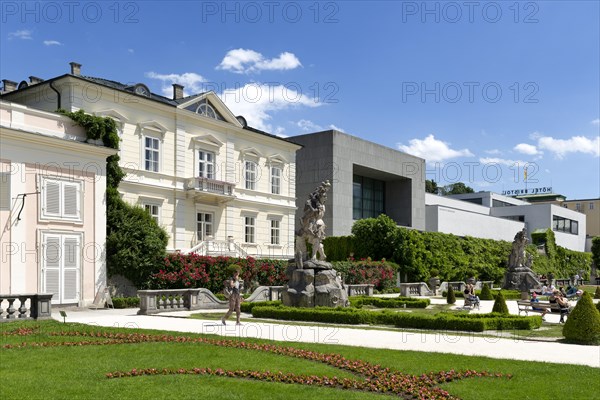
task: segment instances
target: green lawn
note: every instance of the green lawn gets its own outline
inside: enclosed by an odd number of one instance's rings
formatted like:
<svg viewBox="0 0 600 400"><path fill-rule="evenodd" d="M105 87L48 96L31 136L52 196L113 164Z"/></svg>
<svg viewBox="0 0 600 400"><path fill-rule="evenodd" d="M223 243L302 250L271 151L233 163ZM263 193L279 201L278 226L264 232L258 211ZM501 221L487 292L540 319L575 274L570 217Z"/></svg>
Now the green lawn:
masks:
<svg viewBox="0 0 600 400"><path fill-rule="evenodd" d="M86 399L101 398L124 399L305 399L309 398L334 399L381 399L383 395L339 388L321 387L305 384L288 384L242 378L223 377L211 375L158 375L108 379L106 373L149 368L164 369L220 368L228 371L245 370L264 371L343 378L364 383L369 373L360 374L355 370L341 369L327 363L332 361L321 362L289 355L239 347L254 344L272 344L278 353L286 346L321 353L341 355L347 359L366 362L368 372L375 365L389 368L395 373L420 375L426 373L453 370L470 370L509 374L513 377L473 377L436 385L454 396L465 399L537 399L550 388L554 398L593 399L600 390L598 375L599 370L589 367L515 361L420 352L400 351L331 345L286 343L246 339L240 341L205 335L184 335L190 338L198 338L203 342L151 342L147 340L157 340L158 334L174 335L168 332L133 330L110 328L97 328L75 324L63 324L55 321L0 323L1 340L0 357L0 398L4 400L13 399ZM139 342L123 344L106 344L109 339L78 336L55 336L51 334L64 329L72 333L100 332L109 333L146 333L152 336ZM78 342L80 346L33 347L32 343L53 343ZM13 334L17 328L33 329L22 336ZM82 345L87 342L99 343L95 345ZM17 347L24 342L29 344L24 347Z"/></svg>

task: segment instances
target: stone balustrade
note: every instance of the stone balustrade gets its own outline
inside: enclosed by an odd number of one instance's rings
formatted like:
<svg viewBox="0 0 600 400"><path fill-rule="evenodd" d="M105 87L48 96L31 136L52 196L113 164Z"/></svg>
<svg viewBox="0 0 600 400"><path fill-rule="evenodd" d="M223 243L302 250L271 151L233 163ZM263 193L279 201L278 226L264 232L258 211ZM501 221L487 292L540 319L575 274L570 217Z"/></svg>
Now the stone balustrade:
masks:
<svg viewBox="0 0 600 400"><path fill-rule="evenodd" d="M52 294L12 294L8 295L0 294L0 322L7 322L16 320L51 319L51 304Z"/></svg>
<svg viewBox="0 0 600 400"><path fill-rule="evenodd" d="M203 309L227 309L229 302L218 299L210 290L203 288L196 288L192 289L149 290L138 290L137 293L140 298L140 309L137 315L145 315L171 311L187 311ZM284 286L260 286L244 301L253 302L275 300L281 300L281 293Z"/></svg>
<svg viewBox="0 0 600 400"><path fill-rule="evenodd" d="M346 284L346 285L348 296L373 296L374 286L373 284Z"/></svg>
<svg viewBox="0 0 600 400"><path fill-rule="evenodd" d="M433 292L429 288L427 284L423 282L417 282L413 283L400 283L400 295L405 297L418 296L432 296Z"/></svg>

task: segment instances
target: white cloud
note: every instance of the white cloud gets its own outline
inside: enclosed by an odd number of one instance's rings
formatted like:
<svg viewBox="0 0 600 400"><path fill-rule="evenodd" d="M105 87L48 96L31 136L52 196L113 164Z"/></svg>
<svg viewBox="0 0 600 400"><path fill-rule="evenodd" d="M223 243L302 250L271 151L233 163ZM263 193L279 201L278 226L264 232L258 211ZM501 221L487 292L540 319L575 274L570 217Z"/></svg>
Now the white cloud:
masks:
<svg viewBox="0 0 600 400"><path fill-rule="evenodd" d="M295 124L303 130L301 131L308 132L315 132L322 131L328 129L336 130L342 132L346 132L341 128L340 128L333 124L329 124L326 128L309 120L303 119L299 120Z"/></svg>
<svg viewBox="0 0 600 400"><path fill-rule="evenodd" d="M25 40L33 40L32 35L33 31L29 30L16 30L18 31L8 33L8 37L9 39L13 39L13 38Z"/></svg>
<svg viewBox="0 0 600 400"><path fill-rule="evenodd" d="M540 154L540 153L536 147L536 146L524 143L519 143L521 144L517 144L514 148L514 150L520 153L528 155L536 155Z"/></svg>
<svg viewBox="0 0 600 400"><path fill-rule="evenodd" d="M492 155L499 155L503 153L499 150L497 149L493 149L491 150L485 150L485 153Z"/></svg>
<svg viewBox="0 0 600 400"><path fill-rule="evenodd" d="M532 140L536 140L543 136L540 132L536 131L529 135L529 138Z"/></svg>
<svg viewBox="0 0 600 400"><path fill-rule="evenodd" d="M180 74L161 74L153 72L147 72L145 76L152 79L156 79L162 81L162 85L161 90L166 97L171 97L173 92L172 84L176 83L185 86L184 95L186 96L202 92L202 83L206 82L205 78L198 74L191 72Z"/></svg>
<svg viewBox="0 0 600 400"><path fill-rule="evenodd" d="M62 45L62 43L58 41L54 40L47 40L43 41L44 45L49 46L57 45L60 46Z"/></svg>
<svg viewBox="0 0 600 400"><path fill-rule="evenodd" d="M322 126L319 125L309 120L303 119L300 120L295 123L299 127L305 132L314 132L319 131L323 129Z"/></svg>
<svg viewBox="0 0 600 400"><path fill-rule="evenodd" d="M288 70L297 68L302 65L297 57L293 53L287 52L283 52L277 58L267 59L260 53L253 50L240 48L228 51L223 59L217 69L225 70L236 73L246 73L259 72L263 70Z"/></svg>
<svg viewBox="0 0 600 400"><path fill-rule="evenodd" d="M423 158L428 162L440 162L448 159L460 157L470 157L474 155L467 149L455 150L450 148L448 143L435 139L434 135L428 135L424 140L416 139L411 139L408 146L400 144L397 145L400 150L407 153Z"/></svg>
<svg viewBox="0 0 600 400"><path fill-rule="evenodd" d="M223 101L231 110L236 115L241 115L245 117L249 125L255 128L269 132L275 131L269 122L272 118L271 114L278 111L304 107L314 108L324 104L315 101L315 100L282 85L275 86L259 83L249 83L241 87L231 89L227 89L219 95Z"/></svg>
<svg viewBox="0 0 600 400"><path fill-rule="evenodd" d="M598 118L596 119L591 121L591 125L592 124L596 126L600 126L600 118Z"/></svg>
<svg viewBox="0 0 600 400"><path fill-rule="evenodd" d="M512 166L525 166L526 164L530 164L530 163L520 160L516 160L506 159L494 157L484 157L479 159L479 162L483 164L498 164L507 166L511 167Z"/></svg>
<svg viewBox="0 0 600 400"><path fill-rule="evenodd" d="M600 157L600 137L598 137L591 139L581 136L574 136L568 139L556 139L552 137L547 137L543 136L538 138L538 147L541 149L547 150L553 153L557 158L561 159L570 153L579 153L590 154L596 157Z"/></svg>

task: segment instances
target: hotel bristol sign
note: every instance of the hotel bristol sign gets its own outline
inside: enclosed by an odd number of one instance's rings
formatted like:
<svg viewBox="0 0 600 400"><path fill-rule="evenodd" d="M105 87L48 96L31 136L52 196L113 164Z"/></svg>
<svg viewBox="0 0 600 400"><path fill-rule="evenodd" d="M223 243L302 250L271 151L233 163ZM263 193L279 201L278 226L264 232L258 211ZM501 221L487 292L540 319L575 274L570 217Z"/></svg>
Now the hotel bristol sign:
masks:
<svg viewBox="0 0 600 400"><path fill-rule="evenodd" d="M536 194L548 194L552 193L552 187L540 187L536 188L528 188L524 189L508 190L502 191L502 195L511 196L527 195Z"/></svg>

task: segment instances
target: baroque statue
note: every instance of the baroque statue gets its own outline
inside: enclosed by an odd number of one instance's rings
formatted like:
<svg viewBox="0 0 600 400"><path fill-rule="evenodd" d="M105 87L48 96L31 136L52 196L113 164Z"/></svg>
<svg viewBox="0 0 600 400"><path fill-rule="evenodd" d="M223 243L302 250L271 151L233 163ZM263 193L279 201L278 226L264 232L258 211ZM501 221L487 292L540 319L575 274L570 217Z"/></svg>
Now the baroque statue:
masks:
<svg viewBox="0 0 600 400"><path fill-rule="evenodd" d="M327 193L331 186L330 181L325 181L308 196L305 204L299 228L296 233L296 255L295 259L297 268L302 269L304 262L309 259L306 244L307 240L312 246L312 253L310 260L316 263L318 254L321 261L325 262L326 258L322 242L325 238L325 230L326 226L323 220L325 213L325 202L327 199Z"/></svg>
<svg viewBox="0 0 600 400"><path fill-rule="evenodd" d="M542 287L536 274L531 270L533 259L531 255L527 255L525 250L528 243L527 232L526 228L524 228L516 234L512 244L511 254L509 255L508 266L502 289L519 290L523 293L527 293L532 289L536 289Z"/></svg>

